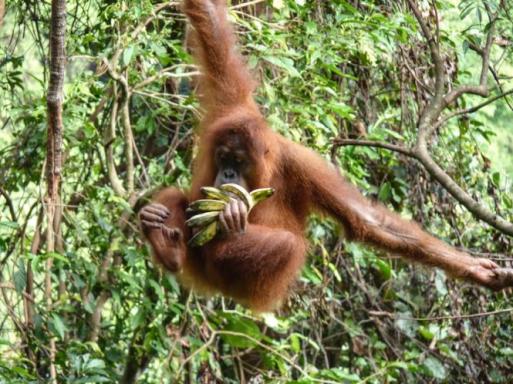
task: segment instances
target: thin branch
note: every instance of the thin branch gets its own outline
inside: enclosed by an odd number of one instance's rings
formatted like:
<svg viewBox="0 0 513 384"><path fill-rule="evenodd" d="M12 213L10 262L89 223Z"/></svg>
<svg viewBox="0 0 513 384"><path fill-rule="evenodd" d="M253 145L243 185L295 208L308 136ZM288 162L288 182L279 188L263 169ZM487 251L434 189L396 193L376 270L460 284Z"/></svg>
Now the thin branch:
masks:
<svg viewBox="0 0 513 384"><path fill-rule="evenodd" d="M434 96L431 99L420 117L419 124L419 140L424 140L424 137L428 137L426 129L430 126L431 122L437 119L443 107L444 92L445 72L443 61L440 51L439 41L434 38L414 0L408 0L411 9L420 26L420 27L429 47L432 60L434 64L435 82Z"/></svg>
<svg viewBox="0 0 513 384"><path fill-rule="evenodd" d="M0 283L0 289L5 289L16 290L16 287L11 283ZM30 295L26 293L28 292L23 291L21 293L25 299L26 299L32 303L33 304L35 304L34 298Z"/></svg>
<svg viewBox="0 0 513 384"><path fill-rule="evenodd" d="M412 158L417 159L430 175L436 180L459 202L464 206L479 219L487 223L503 233L513 236L513 224L503 219L475 200L452 179L431 157L426 148L418 147L410 149L397 145L380 142L365 140L341 139L336 139L333 144L340 146L345 146L349 145L373 147L381 148L397 152Z"/></svg>
<svg viewBox="0 0 513 384"><path fill-rule="evenodd" d="M133 148L132 144L133 140L133 136L130 119L130 101L132 93L126 75L121 75L115 72L106 58L103 58L103 63L106 67L108 72L112 79L119 82L123 88L124 93L123 98L121 114L121 117L124 130L125 148L125 152L127 167L127 193L130 194L134 189L134 169Z"/></svg>
<svg viewBox="0 0 513 384"><path fill-rule="evenodd" d="M513 88L507 91L488 99L485 101L477 105L464 109L460 109L453 112L447 115L433 126L434 131L443 125L449 120L457 116L470 114L475 112L496 101L502 98L504 98L513 93Z"/></svg>
<svg viewBox="0 0 513 384"><path fill-rule="evenodd" d="M2 195L6 201L11 217L13 222L17 222L17 216L14 207L13 203L8 193L1 187L0 188L0 195Z"/></svg>
<svg viewBox="0 0 513 384"><path fill-rule="evenodd" d="M478 85L463 85L450 92L445 96L444 101L445 107L453 103L453 102L464 94L475 94L483 97L487 97L489 92L487 84L487 77L490 59L490 54L493 43L496 26L496 22L499 16L495 15L490 21L490 27L487 36L485 46L481 49L482 65L479 83Z"/></svg>
<svg viewBox="0 0 513 384"><path fill-rule="evenodd" d="M134 176L135 172L134 165L133 143L135 143L132 130L130 118L130 107L131 93L127 81L122 82L124 89L124 96L122 108L122 113L121 117L123 125L124 130L125 150L126 164L127 168L126 167L127 193L130 195L134 190Z"/></svg>
<svg viewBox="0 0 513 384"><path fill-rule="evenodd" d="M265 0L253 0L247 2L234 5L229 8L233 10L244 8L261 3L267 1Z"/></svg>
<svg viewBox="0 0 513 384"><path fill-rule="evenodd" d="M118 113L118 102L117 85L113 84L113 94L114 94L109 126L105 129L104 136L104 144L103 144L105 152L107 167L107 171L110 183L114 191L117 195L122 197L126 195L126 192L116 170L114 154L114 143L116 135L116 125Z"/></svg>
<svg viewBox="0 0 513 384"><path fill-rule="evenodd" d="M389 150L391 151L400 153L409 157L416 158L416 155L409 149L403 146L391 144L388 143L369 140L347 139L337 139L333 141L333 145L340 146L356 146L375 147Z"/></svg>
<svg viewBox="0 0 513 384"><path fill-rule="evenodd" d="M37 216L37 220L35 230L30 249L31 254L34 255L38 254L40 250L42 241L42 236L41 229L44 216L44 209L42 206ZM25 292L28 296L33 297L34 291L34 276L31 263L29 260L26 266L26 281ZM24 299L25 322L27 329L32 329L34 324L34 307L32 302ZM35 361L34 352L32 349L28 348L28 353L30 356L31 360Z"/></svg>
<svg viewBox="0 0 513 384"><path fill-rule="evenodd" d="M496 83L501 93L504 93L504 90L502 84L501 84L499 76L493 66L490 65L489 68ZM509 108L509 109L513 111L513 106L509 100L509 98L507 97L504 99ZM509 80L513 79L513 77L509 77L504 80Z"/></svg>
<svg viewBox="0 0 513 384"><path fill-rule="evenodd" d="M475 200L450 177L432 158L425 146L419 146L414 149L416 157L432 177L436 180L459 202L478 218L505 234L513 237L513 224L505 220L487 208L482 204Z"/></svg>
<svg viewBox="0 0 513 384"><path fill-rule="evenodd" d="M144 162L137 147L134 137L132 135L132 143L134 152L137 159L141 167L142 172L146 186L146 188L149 188L151 184L150 178L147 172L147 170Z"/></svg>
<svg viewBox="0 0 513 384"><path fill-rule="evenodd" d="M152 15L151 15L141 22L133 31L131 35L132 39L133 39L137 38L142 31L146 29L149 24L155 19L158 13L168 8L176 6L179 6L180 3L176 1L168 1L168 2L157 4L152 11Z"/></svg>
<svg viewBox="0 0 513 384"><path fill-rule="evenodd" d="M111 264L112 266L115 251L119 246L119 239L114 239L107 250L98 272L98 282L101 286L101 290L96 301L96 304L89 320L89 326L90 326L88 339L91 341L97 341L99 336L103 309L111 294L110 290L108 289L109 283L109 275ZM129 219L132 213L132 209L137 201L137 196L133 194L127 199L131 209L124 210L117 221L117 227L123 232L129 224Z"/></svg>
<svg viewBox="0 0 513 384"><path fill-rule="evenodd" d="M468 93L484 96L488 95L488 88L486 83L491 49L498 15L490 16L490 27L482 54L483 58L479 85L463 85L444 96L444 84L445 72L439 49L439 42L435 40L420 12L414 0L407 0L419 24L423 34L429 45L431 56L435 66L435 93L422 113L419 120L417 143L411 151L416 159L420 162L430 175L436 180L459 202L478 218L504 233L513 236L513 224L496 215L482 204L475 200L452 179L433 159L428 150L428 139L440 125L436 123L444 109L462 95Z"/></svg>
<svg viewBox="0 0 513 384"><path fill-rule="evenodd" d="M197 76L201 74L199 71L193 71L181 73L172 73L172 71L180 67L185 67L198 68L194 65L190 64L178 64L168 67L164 68L154 75L142 80L142 81L132 87L132 90L136 90L144 87L147 85L164 77L178 78L187 77Z"/></svg>
<svg viewBox="0 0 513 384"><path fill-rule="evenodd" d="M388 317L397 320L423 321L439 321L450 320L467 319L498 315L502 314L511 313L513 312L513 308L508 308L506 309L476 313L464 315L443 316L431 317L409 317L399 316L394 313L383 311L368 311L369 315L379 317Z"/></svg>

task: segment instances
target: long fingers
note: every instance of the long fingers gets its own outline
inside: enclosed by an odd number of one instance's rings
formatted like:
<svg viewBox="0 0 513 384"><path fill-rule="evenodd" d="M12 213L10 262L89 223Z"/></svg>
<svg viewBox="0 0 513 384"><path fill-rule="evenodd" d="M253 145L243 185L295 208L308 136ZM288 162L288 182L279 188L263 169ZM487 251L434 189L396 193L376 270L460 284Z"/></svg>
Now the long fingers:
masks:
<svg viewBox="0 0 513 384"><path fill-rule="evenodd" d="M161 227L162 225L162 223L154 221L141 220L141 224L142 224L144 228L154 228L156 229Z"/></svg>
<svg viewBox="0 0 513 384"><path fill-rule="evenodd" d="M170 211L166 207L161 204L151 204L142 208L139 214L141 221L146 221L163 222L170 215Z"/></svg>
<svg viewBox="0 0 513 384"><path fill-rule="evenodd" d="M240 200L238 200L239 210L239 216L241 224L241 232L245 232L247 227L248 213L247 205Z"/></svg>
<svg viewBox="0 0 513 384"><path fill-rule="evenodd" d="M169 217L171 213L164 205L157 203L152 203L142 208L139 214L139 219L141 223L143 231L146 231L150 229L156 229L161 228L165 220Z"/></svg>
<svg viewBox="0 0 513 384"><path fill-rule="evenodd" d="M159 203L153 203L148 205L143 208L144 209L150 212L158 214L165 214L169 215L170 213L169 209L165 206Z"/></svg>
<svg viewBox="0 0 513 384"><path fill-rule="evenodd" d="M225 209L219 216L219 220L222 228L225 233L229 233L230 231L226 218L226 210L228 208L225 208ZM228 204L227 205L228 207Z"/></svg>
<svg viewBox="0 0 513 384"><path fill-rule="evenodd" d="M495 286L494 288L497 290L508 287L512 287L513 285L513 269L509 268L498 268L494 270L496 275L495 277L496 281Z"/></svg>
<svg viewBox="0 0 513 384"><path fill-rule="evenodd" d="M495 262L489 259L483 258L478 258L477 261L479 265L485 268L490 269L494 269L499 267Z"/></svg>
<svg viewBox="0 0 513 384"><path fill-rule="evenodd" d="M162 232L167 239L171 241L178 241L182 240L183 236L182 232L180 229L176 228L170 228L166 226L162 226Z"/></svg>
<svg viewBox="0 0 513 384"><path fill-rule="evenodd" d="M237 199L232 198L227 204L223 212L219 216L219 220L221 225L223 229L226 233L241 233L245 231L247 226L247 222L248 212L246 205L241 201Z"/></svg>
<svg viewBox="0 0 513 384"><path fill-rule="evenodd" d="M231 199L230 203L234 226L233 227L234 232L241 232L241 231L240 211L238 201L234 199Z"/></svg>

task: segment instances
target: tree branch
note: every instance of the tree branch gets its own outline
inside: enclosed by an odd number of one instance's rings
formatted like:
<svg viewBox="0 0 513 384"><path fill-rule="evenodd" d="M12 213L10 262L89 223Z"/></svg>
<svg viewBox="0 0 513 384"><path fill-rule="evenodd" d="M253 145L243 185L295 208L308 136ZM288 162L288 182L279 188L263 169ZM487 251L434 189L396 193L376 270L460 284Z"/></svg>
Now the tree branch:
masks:
<svg viewBox="0 0 513 384"><path fill-rule="evenodd" d="M432 177L436 180L459 202L478 218L505 234L513 237L513 224L503 219L475 200L464 190L444 171L437 164L431 157L426 147L418 147L414 150L416 157Z"/></svg>
<svg viewBox="0 0 513 384"><path fill-rule="evenodd" d="M463 85L450 92L445 96L444 101L445 107L453 103L453 102L464 94L475 94L483 97L487 97L489 93L487 82L487 77L490 59L490 53L493 42L495 31L496 23L498 16L496 15L491 17L489 30L487 36L485 46L481 49L482 65L479 83L478 85Z"/></svg>
<svg viewBox="0 0 513 384"><path fill-rule="evenodd" d="M443 125L449 120L457 116L470 114L475 112L496 101L502 98L504 98L513 93L513 89L509 89L511 90L506 91L491 98L477 105L464 109L460 109L453 112L449 114L442 119L437 122L433 127L433 131L434 131Z"/></svg>
<svg viewBox="0 0 513 384"><path fill-rule="evenodd" d="M420 26L420 27L429 47L432 60L434 64L435 82L434 96L431 99L420 117L419 124L419 140L424 140L428 135L427 129L433 121L437 119L443 107L445 74L445 71L442 58L440 52L439 41L435 40L414 0L408 0L411 9Z"/></svg>
<svg viewBox="0 0 513 384"><path fill-rule="evenodd" d="M358 146L373 147L385 149L395 152L400 153L409 157L416 158L416 155L409 149L403 146L391 144L388 143L369 140L347 139L334 139L333 144L340 147L343 146Z"/></svg>
<svg viewBox="0 0 513 384"><path fill-rule="evenodd" d="M123 78L126 80L121 82L124 88L124 95L122 107L122 120L124 131L125 149L126 163L127 167L126 171L127 175L126 179L127 181L127 193L130 195L134 190L134 172L135 174L134 163L133 144L135 143L133 135L130 118L130 106L131 94L127 79L127 74Z"/></svg>
<svg viewBox="0 0 513 384"><path fill-rule="evenodd" d="M100 331L102 312L105 304L110 297L110 290L107 286L113 281L109 281L109 273L113 260L115 251L119 245L119 241L115 238L107 250L98 272L98 282L101 286L101 290L96 301L96 305L89 320L90 329L89 330L89 341L97 341ZM132 213L132 209L135 205L137 201L137 196L133 194L128 198L128 202L130 208L123 211L117 223L117 227L123 232L129 224L129 219Z"/></svg>
<svg viewBox="0 0 513 384"><path fill-rule="evenodd" d="M6 203L10 213L12 221L15 222L17 222L17 216L14 207L13 203L8 193L1 187L0 188L0 195L2 195L6 201Z"/></svg>
<svg viewBox="0 0 513 384"><path fill-rule="evenodd" d="M114 191L117 195L122 197L126 195L126 191L118 175L116 168L114 156L114 143L116 135L116 125L118 113L118 100L117 85L113 83L113 94L114 94L109 126L105 129L104 136L104 142L103 144L105 152L107 167L107 171L110 183Z"/></svg>
<svg viewBox="0 0 513 384"><path fill-rule="evenodd" d="M464 94L469 93L484 96L488 96L487 78L490 56L498 13L493 15L488 7L487 9L490 19L490 26L485 45L482 50L482 64L479 85L462 85L444 96L444 90L445 72L439 48L439 42L435 40L420 12L414 0L408 0L411 9L420 26L423 34L428 43L435 68L435 93L422 113L419 120L417 142L415 146L411 151L414 157L419 161L432 177L436 180L458 201L479 219L487 223L503 233L513 236L513 224L501 218L474 199L465 191L433 160L428 150L428 139L444 122L460 113L470 113L494 101L499 97L489 100L482 104L468 109L468 112L460 111L450 115L442 121L437 123L443 110Z"/></svg>

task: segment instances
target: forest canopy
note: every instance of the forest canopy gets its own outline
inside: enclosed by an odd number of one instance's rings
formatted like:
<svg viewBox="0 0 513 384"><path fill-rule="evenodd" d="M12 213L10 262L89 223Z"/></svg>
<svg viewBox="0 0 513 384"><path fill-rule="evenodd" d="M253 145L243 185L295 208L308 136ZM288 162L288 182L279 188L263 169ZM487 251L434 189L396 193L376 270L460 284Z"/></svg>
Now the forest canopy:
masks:
<svg viewBox="0 0 513 384"><path fill-rule="evenodd" d="M513 370L513 309L508 291L497 293L446 276L442 271L409 264L392 255L345 240L339 224L328 218L312 215L308 228L308 261L284 307L272 314L257 315L227 299L196 295L180 287L175 278L155 265L140 233L136 213L161 186L190 187L192 161L197 150L197 122L202 113L194 90L199 69L186 48L186 20L178 1L124 0L13 0L0 2L0 383L442 383L510 383ZM249 66L260 84L255 96L273 130L322 154L367 196L420 223L427 231L462 250L505 266L513 265L513 3L503 0L407 0L403 1L231 0L230 15Z"/></svg>

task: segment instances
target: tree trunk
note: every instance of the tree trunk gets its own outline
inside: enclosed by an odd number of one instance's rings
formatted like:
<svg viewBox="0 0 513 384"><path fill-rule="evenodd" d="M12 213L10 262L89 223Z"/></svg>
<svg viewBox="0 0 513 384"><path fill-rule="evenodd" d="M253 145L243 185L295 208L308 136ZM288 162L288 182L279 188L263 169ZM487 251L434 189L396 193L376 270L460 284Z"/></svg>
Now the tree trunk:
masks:
<svg viewBox="0 0 513 384"><path fill-rule="evenodd" d="M50 77L47 96L48 121L46 169L47 185L47 194L45 199L47 219L47 251L49 255L47 260L45 280L45 297L48 308L52 306L52 276L53 258L51 254L55 252L56 237L60 232L59 228L60 220L54 220L60 208L59 203L60 199L59 194L62 164L62 135L63 127L62 112L65 59L66 4L66 0L52 0L50 39ZM56 351L55 338L51 337L49 346L50 358L50 375L52 384L57 382L57 374L55 364L55 355Z"/></svg>

